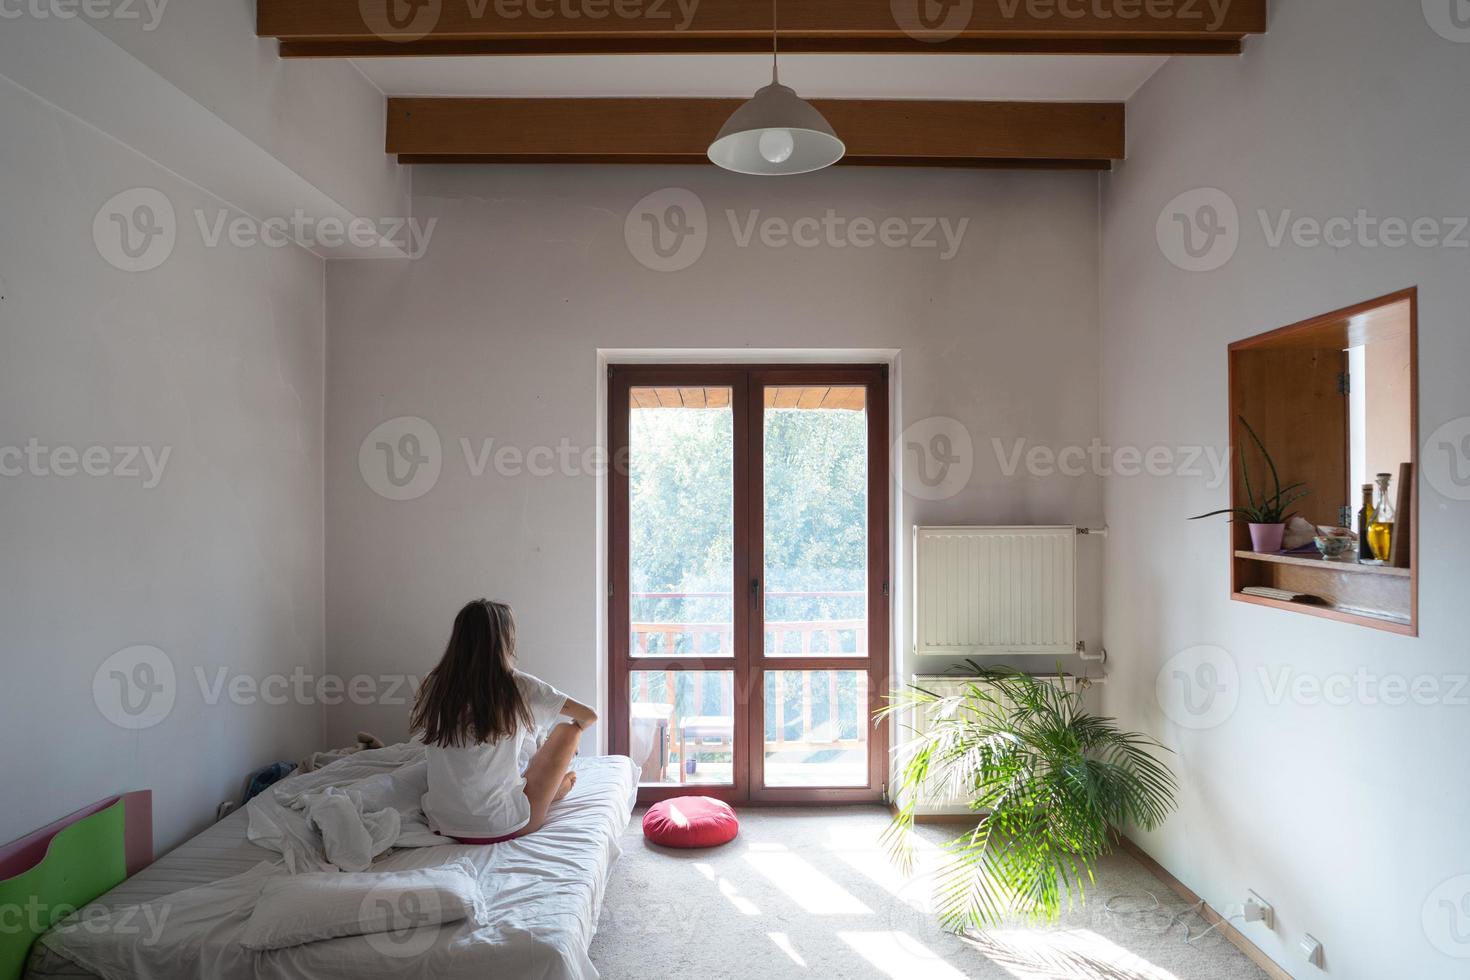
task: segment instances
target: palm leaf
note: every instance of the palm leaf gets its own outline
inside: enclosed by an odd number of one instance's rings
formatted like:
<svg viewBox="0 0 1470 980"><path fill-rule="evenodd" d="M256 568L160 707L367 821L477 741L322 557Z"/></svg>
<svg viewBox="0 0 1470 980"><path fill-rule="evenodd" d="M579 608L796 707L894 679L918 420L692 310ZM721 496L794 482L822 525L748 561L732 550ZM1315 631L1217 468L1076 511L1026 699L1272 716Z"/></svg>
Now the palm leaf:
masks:
<svg viewBox="0 0 1470 980"><path fill-rule="evenodd" d="M1168 750L1146 735L1120 731L1113 720L1089 714L1075 691L1008 669L984 669L972 664L977 674L959 695L942 695L918 687L897 691L876 714L879 719L917 710L929 712L930 724L897 749L899 806L882 842L905 873L913 872L914 811L921 801L939 796L964 798L985 817L974 829L946 843L935 883L936 914L947 929L959 930L997 924L1015 916L1030 921L1054 921L1064 909L1084 900L1098 859L1112 850L1114 827L1131 824L1151 829L1160 825L1174 808L1175 779L1154 753Z"/></svg>

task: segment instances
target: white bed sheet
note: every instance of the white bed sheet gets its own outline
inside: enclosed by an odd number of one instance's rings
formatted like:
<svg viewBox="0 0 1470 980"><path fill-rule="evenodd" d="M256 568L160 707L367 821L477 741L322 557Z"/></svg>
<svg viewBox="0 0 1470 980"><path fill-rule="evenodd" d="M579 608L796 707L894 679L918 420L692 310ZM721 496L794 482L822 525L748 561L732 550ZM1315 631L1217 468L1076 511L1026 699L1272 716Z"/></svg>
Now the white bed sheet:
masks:
<svg viewBox="0 0 1470 980"><path fill-rule="evenodd" d="M220 877L170 895L116 899L110 894L44 937L32 965L45 965L33 975L55 975L55 954L104 980L253 980L278 977L311 980L408 976L425 980L594 980L599 976L587 956L612 863L620 854L618 840L630 821L639 774L632 760L618 755L577 760L578 783L572 794L554 806L543 830L523 839L486 847L452 845L392 851L373 863L374 871L441 866L463 856L474 864L489 909L482 924L461 922L390 941L384 937L346 937L271 952L250 952L238 943L265 877L287 873L275 854L244 842L243 818L217 825L115 891L120 898L143 877L189 880L189 872L172 873L168 866L177 854L198 878L203 852L192 845L212 834L226 869ZM261 862L240 872L252 855Z"/></svg>

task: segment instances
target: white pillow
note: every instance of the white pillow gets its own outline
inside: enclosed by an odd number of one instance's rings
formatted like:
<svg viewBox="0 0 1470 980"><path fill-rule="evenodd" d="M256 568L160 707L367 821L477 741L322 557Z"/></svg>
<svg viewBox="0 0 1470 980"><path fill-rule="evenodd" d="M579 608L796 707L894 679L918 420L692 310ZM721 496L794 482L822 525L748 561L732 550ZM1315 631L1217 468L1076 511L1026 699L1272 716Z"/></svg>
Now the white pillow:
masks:
<svg viewBox="0 0 1470 980"><path fill-rule="evenodd" d="M477 923L484 920L484 906L474 867L467 859L439 867L388 872L339 873L328 872L272 877L264 885L239 943L251 950L273 950L336 937L390 933L398 934L470 918Z"/></svg>

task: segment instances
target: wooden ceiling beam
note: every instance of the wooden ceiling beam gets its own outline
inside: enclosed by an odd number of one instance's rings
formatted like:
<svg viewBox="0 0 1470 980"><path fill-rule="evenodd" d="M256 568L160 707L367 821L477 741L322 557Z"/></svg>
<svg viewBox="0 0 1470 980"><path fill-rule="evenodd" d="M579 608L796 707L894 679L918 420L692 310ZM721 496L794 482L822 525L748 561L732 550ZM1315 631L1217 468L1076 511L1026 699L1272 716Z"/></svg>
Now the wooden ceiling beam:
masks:
<svg viewBox="0 0 1470 980"><path fill-rule="evenodd" d="M257 35L279 40L283 57L455 56L537 54L749 53L770 50L770 8L747 0L257 0ZM1244 37L1267 30L1267 0L959 0L939 9L939 22L921 22L919 12L930 10L932 0L802 0L781 9L781 47L791 53L877 53L1239 54Z"/></svg>
<svg viewBox="0 0 1470 980"><path fill-rule="evenodd" d="M771 38L644 35L608 38L581 36L533 36L521 38L427 38L409 43L397 43L375 38L281 38L277 52L284 59L411 57L475 57L533 55L710 54L768 54ZM784 37L780 47L783 54L1010 54L1158 56L1239 55L1243 50L1243 38L1176 35L1168 38L1006 37L961 37L938 45L905 38Z"/></svg>
<svg viewBox="0 0 1470 980"><path fill-rule="evenodd" d="M632 98L571 99L390 98L388 104L387 151L406 163L625 163L706 164L706 148L741 100ZM903 100L813 100L849 148L845 163L861 165L996 168L1104 169L1125 155L1124 105L1116 103L983 102Z"/></svg>

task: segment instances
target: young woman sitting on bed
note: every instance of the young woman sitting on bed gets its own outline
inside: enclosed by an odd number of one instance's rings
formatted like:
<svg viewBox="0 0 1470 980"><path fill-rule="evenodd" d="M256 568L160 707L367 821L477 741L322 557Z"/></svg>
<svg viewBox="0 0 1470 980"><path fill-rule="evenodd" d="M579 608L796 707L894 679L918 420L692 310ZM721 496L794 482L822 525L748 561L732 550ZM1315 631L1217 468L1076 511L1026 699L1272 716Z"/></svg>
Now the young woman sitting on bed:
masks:
<svg viewBox="0 0 1470 980"><path fill-rule="evenodd" d="M583 732L598 719L593 709L575 701L539 679L515 669L515 627L511 610L505 604L482 599L470 603L457 615L446 653L421 686L411 719L413 733L421 736L428 749L428 789L421 802L429 823L436 832L466 844L494 844L533 833L543 826L552 803L570 793L577 776L569 770ZM535 749L537 733L564 716L571 721L555 725L522 771L523 750Z"/></svg>

